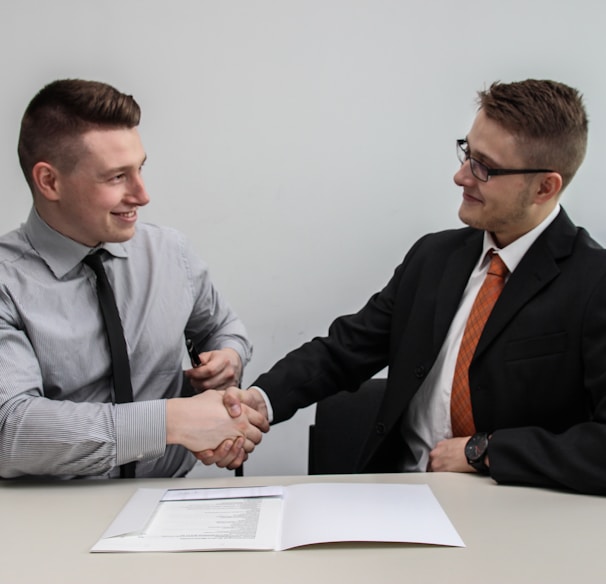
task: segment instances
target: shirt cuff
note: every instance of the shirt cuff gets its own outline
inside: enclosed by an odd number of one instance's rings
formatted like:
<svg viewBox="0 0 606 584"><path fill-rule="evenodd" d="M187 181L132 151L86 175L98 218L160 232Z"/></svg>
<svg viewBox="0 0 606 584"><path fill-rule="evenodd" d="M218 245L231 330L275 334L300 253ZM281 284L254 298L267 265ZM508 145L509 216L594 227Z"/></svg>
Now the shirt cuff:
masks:
<svg viewBox="0 0 606 584"><path fill-rule="evenodd" d="M267 409L268 419L269 423L273 422L273 409L271 405L270 401L267 395L263 389L257 386L252 386L248 389L256 389L261 395L265 403Z"/></svg>
<svg viewBox="0 0 606 584"><path fill-rule="evenodd" d="M120 404L116 406L116 465L119 466L128 462L150 460L161 457L165 453L166 443L166 407L165 400L152 400L148 401Z"/></svg>

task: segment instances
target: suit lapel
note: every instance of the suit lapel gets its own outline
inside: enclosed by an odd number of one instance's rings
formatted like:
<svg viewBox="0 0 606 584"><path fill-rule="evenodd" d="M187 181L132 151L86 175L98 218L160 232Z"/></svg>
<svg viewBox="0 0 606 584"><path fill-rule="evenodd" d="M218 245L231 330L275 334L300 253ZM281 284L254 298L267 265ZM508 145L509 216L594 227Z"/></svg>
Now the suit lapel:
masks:
<svg viewBox="0 0 606 584"><path fill-rule="evenodd" d="M469 234L452 250L445 251L446 257L441 259L444 264L440 278L433 284L436 288L436 298L427 315L434 314L433 330L419 331L412 333L402 332L400 342L410 341L411 334L418 337L418 342L425 346L429 340L428 354L435 358L439 352L458 307L469 277L480 255L483 242L483 232L469 229ZM413 368L419 364L409 361L409 352L400 346L395 353L407 356L398 360L390 369L385 396L381 408L381 415L390 427L399 417L417 388L414 384L402 385L402 379L408 375L408 368ZM418 377L418 385L423 380Z"/></svg>
<svg viewBox="0 0 606 584"><path fill-rule="evenodd" d="M474 358L481 354L510 321L521 308L560 274L558 260L570 254L576 237L576 229L562 208L554 221L532 245L510 277L487 322L478 344Z"/></svg>
<svg viewBox="0 0 606 584"><path fill-rule="evenodd" d="M483 231L473 231L449 257L438 286L435 312L434 329L434 347L437 353L442 345L458 308L464 291L467 285L470 276L479 258L483 243Z"/></svg>

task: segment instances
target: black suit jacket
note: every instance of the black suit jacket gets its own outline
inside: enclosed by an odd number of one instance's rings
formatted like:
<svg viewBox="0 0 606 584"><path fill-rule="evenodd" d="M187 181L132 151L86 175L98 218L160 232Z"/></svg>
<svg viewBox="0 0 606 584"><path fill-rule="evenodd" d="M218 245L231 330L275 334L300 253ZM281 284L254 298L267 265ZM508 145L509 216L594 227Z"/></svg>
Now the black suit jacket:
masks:
<svg viewBox="0 0 606 584"><path fill-rule="evenodd" d="M575 227L563 210L530 248L509 279L488 320L470 366L470 391L476 430L492 433L489 449L490 475L499 482L566 488L582 492L606 494L606 252L581 228ZM299 409L343 389L350 390L388 365L389 369L386 391L373 434L369 435L359 471L395 472L404 452L400 429L402 415L436 360L471 273L482 250L483 232L467 228L427 235L415 244L384 289L372 297L358 313L338 318L331 326L327 337L312 340L288 355L254 382L268 393L274 412L274 422L285 420Z"/></svg>

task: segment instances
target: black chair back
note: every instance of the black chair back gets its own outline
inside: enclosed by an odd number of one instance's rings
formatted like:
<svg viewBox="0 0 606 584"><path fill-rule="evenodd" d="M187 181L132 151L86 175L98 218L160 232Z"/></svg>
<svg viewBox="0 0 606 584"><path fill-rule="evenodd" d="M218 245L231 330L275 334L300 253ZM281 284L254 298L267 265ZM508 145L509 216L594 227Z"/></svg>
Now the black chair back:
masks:
<svg viewBox="0 0 606 584"><path fill-rule="evenodd" d="M356 392L342 391L319 402L316 407L315 422L309 429L308 473L312 475L325 474L350 474L359 472L358 462L367 438L373 427L384 392L386 379L370 379L362 384Z"/></svg>

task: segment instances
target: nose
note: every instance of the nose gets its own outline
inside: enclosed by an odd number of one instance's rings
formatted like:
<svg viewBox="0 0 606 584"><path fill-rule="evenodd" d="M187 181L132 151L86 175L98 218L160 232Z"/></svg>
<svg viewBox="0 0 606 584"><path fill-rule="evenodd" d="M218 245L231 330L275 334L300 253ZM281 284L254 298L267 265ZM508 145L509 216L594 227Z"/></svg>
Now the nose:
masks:
<svg viewBox="0 0 606 584"><path fill-rule="evenodd" d="M144 181L141 174L139 173L132 178L129 190L129 194L131 198L137 205L142 206L148 204L150 200L149 196L145 187Z"/></svg>
<svg viewBox="0 0 606 584"><path fill-rule="evenodd" d="M454 175L453 180L457 186L464 186L474 184L476 180L471 171L470 161L466 160L460 167Z"/></svg>

